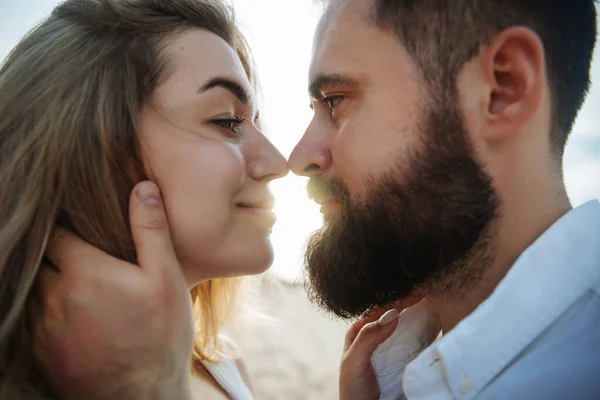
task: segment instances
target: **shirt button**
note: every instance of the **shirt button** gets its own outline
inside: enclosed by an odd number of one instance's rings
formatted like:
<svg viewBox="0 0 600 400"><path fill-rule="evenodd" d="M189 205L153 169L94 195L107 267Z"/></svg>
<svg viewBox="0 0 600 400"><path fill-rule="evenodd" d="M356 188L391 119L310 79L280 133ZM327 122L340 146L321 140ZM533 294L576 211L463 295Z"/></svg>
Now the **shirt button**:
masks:
<svg viewBox="0 0 600 400"><path fill-rule="evenodd" d="M459 384L458 389L461 395L465 396L469 394L473 391L473 386L470 380L466 377L460 380Z"/></svg>

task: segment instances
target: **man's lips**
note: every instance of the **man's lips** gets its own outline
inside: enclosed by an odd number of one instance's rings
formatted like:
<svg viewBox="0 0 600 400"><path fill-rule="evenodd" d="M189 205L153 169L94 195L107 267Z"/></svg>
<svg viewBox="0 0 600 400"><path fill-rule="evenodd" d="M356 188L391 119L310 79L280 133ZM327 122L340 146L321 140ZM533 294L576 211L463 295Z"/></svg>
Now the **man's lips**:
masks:
<svg viewBox="0 0 600 400"><path fill-rule="evenodd" d="M320 209L321 213L325 214L338 211L341 205L341 201L340 200L332 199L333 200L328 200L319 204L321 205Z"/></svg>
<svg viewBox="0 0 600 400"><path fill-rule="evenodd" d="M320 205L320 213L325 214L338 211L342 203L342 202L338 197L332 196L320 195L322 196L312 196L311 199Z"/></svg>

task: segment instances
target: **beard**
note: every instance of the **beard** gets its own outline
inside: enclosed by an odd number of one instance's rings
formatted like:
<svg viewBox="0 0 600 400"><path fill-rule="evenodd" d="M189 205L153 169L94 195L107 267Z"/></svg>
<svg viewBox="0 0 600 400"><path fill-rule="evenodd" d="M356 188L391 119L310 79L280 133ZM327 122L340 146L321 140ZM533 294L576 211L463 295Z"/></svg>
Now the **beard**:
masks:
<svg viewBox="0 0 600 400"><path fill-rule="evenodd" d="M312 302L340 317L348 319L362 316L376 308L387 306L407 298L419 287L435 288L447 292L457 292L461 289L476 284L481 272L480 264L489 253L487 233L497 213L499 201L491 180L476 158L471 146L461 114L451 102L445 101L430 106L416 130L422 140L418 150L407 154L401 154L387 171L369 180L363 192L351 197L343 182L337 179L325 180L320 177L312 177L308 185L309 197L319 192L340 201L339 210L325 217L324 226L309 238L304 259L308 295Z"/></svg>

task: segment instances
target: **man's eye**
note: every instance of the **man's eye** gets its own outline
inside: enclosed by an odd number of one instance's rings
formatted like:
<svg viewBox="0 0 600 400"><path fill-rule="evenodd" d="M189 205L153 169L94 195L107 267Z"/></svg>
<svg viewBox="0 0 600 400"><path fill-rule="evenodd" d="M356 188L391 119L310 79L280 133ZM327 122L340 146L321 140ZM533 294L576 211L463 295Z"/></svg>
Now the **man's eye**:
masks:
<svg viewBox="0 0 600 400"><path fill-rule="evenodd" d="M345 97L341 96L325 96L321 101L321 103L325 105L327 107L329 115L333 118L334 113L336 108L340 102Z"/></svg>
<svg viewBox="0 0 600 400"><path fill-rule="evenodd" d="M323 101L331 111L333 111L342 98L342 96L332 96L328 97L324 97Z"/></svg>

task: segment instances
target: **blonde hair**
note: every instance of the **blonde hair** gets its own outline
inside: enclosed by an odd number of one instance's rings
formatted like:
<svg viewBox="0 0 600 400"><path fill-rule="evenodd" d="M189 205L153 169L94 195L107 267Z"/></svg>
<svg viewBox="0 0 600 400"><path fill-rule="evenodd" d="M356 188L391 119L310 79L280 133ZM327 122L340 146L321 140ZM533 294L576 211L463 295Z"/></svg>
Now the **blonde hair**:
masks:
<svg viewBox="0 0 600 400"><path fill-rule="evenodd" d="M43 258L49 235L55 225L64 226L109 254L136 263L136 256L127 215L129 195L136 182L145 178L136 132L138 112L162 78L168 62L162 51L166 40L187 29L206 29L220 36L237 51L252 84L256 85L250 55L244 38L236 27L231 8L217 0L68 0L55 8L50 17L28 34L13 50L0 69L0 225L0 398L57 398L37 368L32 349L32 334L26 314L26 304ZM236 309L243 279L233 278L208 281L191 290L197 326L194 360L216 361L232 353L219 334ZM130 178L132 165L138 180Z"/></svg>

